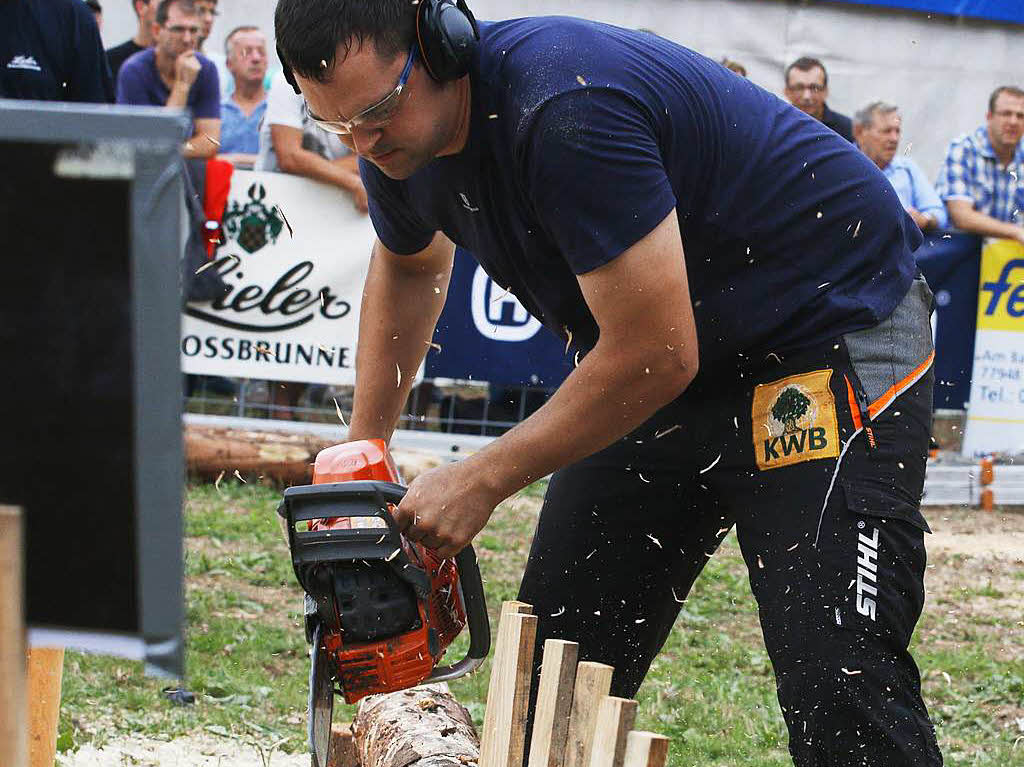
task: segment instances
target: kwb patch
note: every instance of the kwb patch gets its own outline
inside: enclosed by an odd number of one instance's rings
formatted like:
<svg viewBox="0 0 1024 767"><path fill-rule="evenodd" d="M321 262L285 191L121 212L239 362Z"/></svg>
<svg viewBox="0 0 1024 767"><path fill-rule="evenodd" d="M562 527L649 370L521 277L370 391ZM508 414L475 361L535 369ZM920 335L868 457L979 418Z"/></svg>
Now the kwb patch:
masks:
<svg viewBox="0 0 1024 767"><path fill-rule="evenodd" d="M752 408L752 423L753 441L759 469L763 471L811 460L837 457L839 453L838 428L834 397L829 387L832 370L823 370L794 376L755 387Z"/></svg>

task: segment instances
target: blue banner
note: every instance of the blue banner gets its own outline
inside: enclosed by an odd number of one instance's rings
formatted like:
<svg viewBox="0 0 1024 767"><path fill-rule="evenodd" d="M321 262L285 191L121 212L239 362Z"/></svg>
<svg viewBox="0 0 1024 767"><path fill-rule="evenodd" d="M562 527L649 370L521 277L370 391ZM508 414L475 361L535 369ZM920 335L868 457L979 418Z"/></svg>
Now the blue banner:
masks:
<svg viewBox="0 0 1024 767"><path fill-rule="evenodd" d="M827 2L851 4L881 6L948 15L981 18L997 21L1024 24L1024 3L1019 0L826 0Z"/></svg>
<svg viewBox="0 0 1024 767"><path fill-rule="evenodd" d="M935 296L936 309L933 318L936 346L934 408L963 410L970 397L974 350L981 243L977 236L955 233L928 235L916 255L918 264Z"/></svg>
<svg viewBox="0 0 1024 767"><path fill-rule="evenodd" d="M434 340L441 346L441 351L432 350L427 355L425 376L477 380L512 386L523 384L557 388L572 369L571 354L565 354L565 344L526 311L514 296L495 284L478 265L472 255L458 248L446 303L439 320Z"/></svg>

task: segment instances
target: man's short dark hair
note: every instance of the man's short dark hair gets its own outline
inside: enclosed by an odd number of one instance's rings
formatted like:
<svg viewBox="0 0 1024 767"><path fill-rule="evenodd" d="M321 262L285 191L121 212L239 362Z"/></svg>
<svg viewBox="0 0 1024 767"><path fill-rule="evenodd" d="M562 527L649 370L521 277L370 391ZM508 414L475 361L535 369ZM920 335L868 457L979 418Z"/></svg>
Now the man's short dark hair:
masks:
<svg viewBox="0 0 1024 767"><path fill-rule="evenodd" d="M1016 86L1003 85L996 88L992 93L989 100L989 113L995 113L995 106L999 95L1006 93L1012 96L1020 98L1024 98L1024 90Z"/></svg>
<svg viewBox="0 0 1024 767"><path fill-rule="evenodd" d="M828 87L828 76L826 68L819 59L811 57L801 57L789 65L785 71L785 84L789 86L789 79L791 71L795 69L806 72L818 68L822 70L824 77L824 86Z"/></svg>
<svg viewBox="0 0 1024 767"><path fill-rule="evenodd" d="M102 7L98 0L83 0L84 4L91 10L95 13L102 13Z"/></svg>
<svg viewBox="0 0 1024 767"><path fill-rule="evenodd" d="M161 26L165 25L168 19L170 6L178 5L181 11L188 15L196 15L197 11L194 0L160 0L154 19L157 24Z"/></svg>
<svg viewBox="0 0 1024 767"><path fill-rule="evenodd" d="M335 64L337 48L341 45L346 57L350 45L372 41L381 56L392 57L409 49L415 37L415 17L417 6L408 0L279 0L275 14L275 34L277 44L285 63L298 75L322 83Z"/></svg>
<svg viewBox="0 0 1024 767"><path fill-rule="evenodd" d="M236 27L229 33L225 39L225 53L230 56L231 50L231 43L232 39L237 33L247 31L260 31L259 26L248 24L250 25L241 25Z"/></svg>

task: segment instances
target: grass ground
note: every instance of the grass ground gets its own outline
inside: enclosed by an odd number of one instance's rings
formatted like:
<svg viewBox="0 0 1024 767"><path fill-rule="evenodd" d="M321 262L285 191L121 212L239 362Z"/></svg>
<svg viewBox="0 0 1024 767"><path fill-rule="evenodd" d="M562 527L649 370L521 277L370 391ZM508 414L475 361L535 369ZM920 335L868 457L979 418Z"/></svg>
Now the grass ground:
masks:
<svg viewBox="0 0 1024 767"><path fill-rule="evenodd" d="M186 501L187 675L183 686L197 694L195 706L173 706L162 691L168 682L144 677L138 663L68 652L65 668L59 747L66 762L85 742L97 746L126 737L167 740L191 733L231 738L254 749L253 764L272 764L274 750L296 752L305 749L305 707L308 660L300 616L301 600L275 513L278 490L226 479L218 485L190 485ZM1024 763L1024 555L994 558L986 546L958 546L954 542L985 532L997 540L1024 533L1024 513L957 511L932 512L938 546L932 546L928 603L915 640L915 654L924 676L924 689L948 765L1008 767ZM671 767L782 767L790 763L770 665L761 643L755 608L733 534L707 566L639 696L639 726L672 738ZM501 600L514 598L544 487L536 484L504 504L477 542L493 622ZM488 676L485 671L451 684L454 692L481 722ZM344 707L337 707L334 721L346 719Z"/></svg>

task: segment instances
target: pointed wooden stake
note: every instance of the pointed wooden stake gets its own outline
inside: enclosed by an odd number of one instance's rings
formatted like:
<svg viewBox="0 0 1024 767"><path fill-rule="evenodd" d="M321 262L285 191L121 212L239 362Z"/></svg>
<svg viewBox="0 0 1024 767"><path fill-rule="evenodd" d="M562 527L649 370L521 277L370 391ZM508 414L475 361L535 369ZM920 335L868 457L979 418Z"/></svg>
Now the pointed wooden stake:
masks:
<svg viewBox="0 0 1024 767"><path fill-rule="evenodd" d="M664 767L667 761L669 746L669 739L664 736L644 731L632 731L628 734L624 763L623 767Z"/></svg>
<svg viewBox="0 0 1024 767"><path fill-rule="evenodd" d="M525 733L537 623L537 617L530 614L532 607L520 602L505 602L503 606L492 665L481 745L479 767L521 767L525 751Z"/></svg>
<svg viewBox="0 0 1024 767"><path fill-rule="evenodd" d="M636 701L617 697L607 696L602 700L598 711L590 763L590 767L623 767L628 734L634 723L638 705Z"/></svg>
<svg viewBox="0 0 1024 767"><path fill-rule="evenodd" d="M574 689L572 708L568 729L564 767L589 767L597 714L601 702L610 690L614 669L610 665L587 661L578 664Z"/></svg>
<svg viewBox="0 0 1024 767"><path fill-rule="evenodd" d="M529 767L563 767L570 716L571 712L578 654L578 643L555 639L547 639L544 644L543 659L530 748Z"/></svg>

